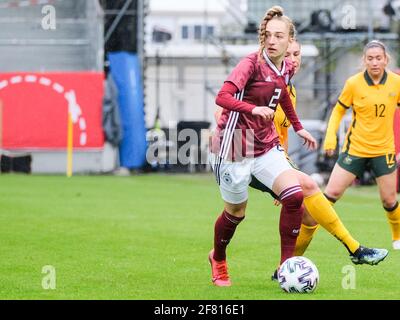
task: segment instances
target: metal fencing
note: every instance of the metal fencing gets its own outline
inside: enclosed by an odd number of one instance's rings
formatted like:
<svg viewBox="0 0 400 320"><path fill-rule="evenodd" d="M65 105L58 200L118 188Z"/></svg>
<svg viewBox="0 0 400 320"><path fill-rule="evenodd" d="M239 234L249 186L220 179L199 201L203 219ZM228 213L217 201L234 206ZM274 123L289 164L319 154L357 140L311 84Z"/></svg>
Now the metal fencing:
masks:
<svg viewBox="0 0 400 320"><path fill-rule="evenodd" d="M31 71L69 71L88 70L99 71L103 69L103 58L104 54L103 43L103 11L97 0L77 0L73 1L57 0L39 0L35 1L0 1L0 59L4 62L0 66L0 72Z"/></svg>

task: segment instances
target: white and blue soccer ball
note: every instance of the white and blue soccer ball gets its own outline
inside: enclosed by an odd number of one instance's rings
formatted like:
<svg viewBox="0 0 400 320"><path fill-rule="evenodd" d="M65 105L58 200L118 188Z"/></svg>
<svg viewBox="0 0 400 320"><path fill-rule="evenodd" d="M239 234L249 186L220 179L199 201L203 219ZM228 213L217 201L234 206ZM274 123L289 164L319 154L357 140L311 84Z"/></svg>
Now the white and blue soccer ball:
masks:
<svg viewBox="0 0 400 320"><path fill-rule="evenodd" d="M319 280L319 272L315 264L309 259L305 257L301 256L296 256L286 260L280 267L278 271L278 279L280 286L285 292L292 293L310 293L314 291L317 287Z"/></svg>

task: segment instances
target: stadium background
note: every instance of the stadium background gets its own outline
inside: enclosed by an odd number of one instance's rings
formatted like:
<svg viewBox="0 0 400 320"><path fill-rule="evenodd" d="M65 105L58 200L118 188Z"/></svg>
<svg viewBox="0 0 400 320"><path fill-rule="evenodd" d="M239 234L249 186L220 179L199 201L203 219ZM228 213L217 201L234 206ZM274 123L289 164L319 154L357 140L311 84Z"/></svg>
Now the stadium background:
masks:
<svg viewBox="0 0 400 320"><path fill-rule="evenodd" d="M392 57L390 69L398 71L400 4L396 1L255 1L205 0L194 3L169 0L86 1L82 0L1 0L0 6L0 123L2 222L1 237L6 258L1 264L1 298L132 298L136 299L231 298L263 299L284 297L269 282L255 286L256 276L244 277L239 281L251 283L244 290L234 289L226 296L207 287L209 269L202 259L210 245L212 222L221 204L206 158L208 137L213 127L214 97L220 85L239 58L257 48L257 25L266 8L279 3L296 23L303 48L303 67L295 82L299 95L298 112L309 130L322 140L327 119L346 78L359 69L362 48L369 39L380 39L388 45ZM368 243L389 247L385 235L389 232L380 209L373 178L367 173L337 208L350 229ZM257 271L265 276L277 260L277 214L261 214L276 210L263 196L253 192L254 204L249 208L252 221L239 237L244 243L236 242L237 264L250 245L256 256L254 242L243 238L253 232L262 239L258 248L268 249L262 259L252 261ZM292 134L289 153L305 172L327 178L334 162L325 158L321 152L306 153ZM376 274L370 278L383 283L379 288L368 291L368 269L359 270L364 286L343 298L395 298L398 293L389 280ZM333 262L322 250L341 250L334 241L318 244L318 238L309 253L323 272L328 273ZM61 270L56 291L45 291L41 285L41 267L50 264ZM339 298L343 291L337 279L341 274L339 269L336 279L332 274L316 298ZM193 270L195 289L201 283L198 294L182 290L183 282L177 280L175 287L169 288L167 283L183 272L185 280ZM159 260L168 272L161 275L160 287L150 284L153 260ZM177 139L184 129L193 129L198 135L196 140ZM393 269L398 258L394 257L383 268L386 275L397 277ZM400 119L398 115L395 125L397 145L400 151ZM183 146L187 151L182 159L172 160ZM341 126L338 139L342 140L348 121ZM198 230L188 224L189 220L203 226ZM207 204L198 198L199 193L207 195ZM74 178L65 179L69 165ZM174 256L170 256L163 248L163 240ZM338 265L347 265L344 253ZM376 200L364 204L366 198ZM149 150L157 150L150 157ZM79 266L85 267L81 274Z"/></svg>

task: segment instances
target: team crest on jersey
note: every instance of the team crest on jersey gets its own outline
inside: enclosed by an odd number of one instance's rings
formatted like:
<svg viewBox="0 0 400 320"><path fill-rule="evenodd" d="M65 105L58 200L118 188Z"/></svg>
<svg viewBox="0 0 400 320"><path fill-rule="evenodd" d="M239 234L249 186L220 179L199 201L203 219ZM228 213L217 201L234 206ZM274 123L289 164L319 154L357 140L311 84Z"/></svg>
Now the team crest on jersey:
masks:
<svg viewBox="0 0 400 320"><path fill-rule="evenodd" d="M344 159L344 163L347 165L351 165L353 160L350 156L348 156Z"/></svg>
<svg viewBox="0 0 400 320"><path fill-rule="evenodd" d="M223 176L222 178L225 183L229 185L232 184L232 179L229 173L227 171Z"/></svg>
<svg viewBox="0 0 400 320"><path fill-rule="evenodd" d="M272 82L272 80L270 76L269 76L264 80L267 82Z"/></svg>
<svg viewBox="0 0 400 320"><path fill-rule="evenodd" d="M389 97L396 97L397 94L395 92L391 92L390 94L389 92Z"/></svg>

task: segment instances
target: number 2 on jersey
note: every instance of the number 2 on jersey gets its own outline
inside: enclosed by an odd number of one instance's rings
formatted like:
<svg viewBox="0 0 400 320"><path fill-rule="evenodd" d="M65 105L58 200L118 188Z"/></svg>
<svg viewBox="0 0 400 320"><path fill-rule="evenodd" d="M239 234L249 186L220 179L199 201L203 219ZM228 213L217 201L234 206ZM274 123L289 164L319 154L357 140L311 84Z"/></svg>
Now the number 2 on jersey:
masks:
<svg viewBox="0 0 400 320"><path fill-rule="evenodd" d="M271 99L269 103L268 107L275 109L277 107L277 103L279 100L282 90L282 89L279 88L275 88L275 90L274 94Z"/></svg>

